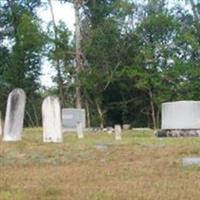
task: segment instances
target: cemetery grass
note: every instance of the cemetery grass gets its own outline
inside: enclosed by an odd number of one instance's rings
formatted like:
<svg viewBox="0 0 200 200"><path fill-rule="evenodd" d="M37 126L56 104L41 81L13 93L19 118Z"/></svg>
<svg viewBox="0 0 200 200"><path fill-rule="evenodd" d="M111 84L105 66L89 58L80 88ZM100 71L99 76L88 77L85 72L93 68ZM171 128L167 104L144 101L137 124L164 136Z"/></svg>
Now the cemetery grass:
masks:
<svg viewBox="0 0 200 200"><path fill-rule="evenodd" d="M0 200L46 200L75 200L130 200L134 199L143 200L154 200L158 199L171 200L199 200L200 194L200 166L182 167L181 158L189 156L200 156L200 138L156 138L152 131L140 131L132 130L123 132L122 142L114 142L114 136L104 133L92 134L86 134L85 138L81 140L77 139L75 134L65 134L64 143L60 144L44 144L42 141L42 129L37 128L33 129L25 129L24 132L23 140L19 142L7 143L0 141Z"/></svg>

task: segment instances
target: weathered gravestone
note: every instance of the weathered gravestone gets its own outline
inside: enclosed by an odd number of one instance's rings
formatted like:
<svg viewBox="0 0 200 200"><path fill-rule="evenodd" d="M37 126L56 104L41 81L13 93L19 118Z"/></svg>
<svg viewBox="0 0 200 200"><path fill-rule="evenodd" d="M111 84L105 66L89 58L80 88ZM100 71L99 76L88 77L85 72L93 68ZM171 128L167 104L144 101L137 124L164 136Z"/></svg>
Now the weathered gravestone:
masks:
<svg viewBox="0 0 200 200"><path fill-rule="evenodd" d="M84 138L83 131L83 129L82 122L78 122L77 125L77 135L79 139L80 139Z"/></svg>
<svg viewBox="0 0 200 200"><path fill-rule="evenodd" d="M69 108L65 108L63 109L62 110L62 119L63 129L67 131L76 130L77 127L77 123L82 123L83 130L86 126L86 121L85 110L83 109Z"/></svg>
<svg viewBox="0 0 200 200"><path fill-rule="evenodd" d="M162 106L162 119L161 130L157 132L157 135L160 136L199 136L200 130L200 101L176 101L178 102L173 102L163 103Z"/></svg>
<svg viewBox="0 0 200 200"><path fill-rule="evenodd" d="M59 99L57 97L49 96L44 99L42 106L42 112L43 130L43 141L46 142L62 142L63 140L62 126L61 119L61 111Z"/></svg>
<svg viewBox="0 0 200 200"><path fill-rule="evenodd" d="M1 110L0 113L0 137L2 134L2 123Z"/></svg>
<svg viewBox="0 0 200 200"><path fill-rule="evenodd" d="M15 89L9 94L7 104L5 122L4 127L3 140L6 141L16 141L21 140L23 130L24 112L25 108L26 98L25 92L21 89Z"/></svg>
<svg viewBox="0 0 200 200"><path fill-rule="evenodd" d="M121 139L121 132L122 134L121 126L119 125L115 125L115 139L116 141L120 141Z"/></svg>

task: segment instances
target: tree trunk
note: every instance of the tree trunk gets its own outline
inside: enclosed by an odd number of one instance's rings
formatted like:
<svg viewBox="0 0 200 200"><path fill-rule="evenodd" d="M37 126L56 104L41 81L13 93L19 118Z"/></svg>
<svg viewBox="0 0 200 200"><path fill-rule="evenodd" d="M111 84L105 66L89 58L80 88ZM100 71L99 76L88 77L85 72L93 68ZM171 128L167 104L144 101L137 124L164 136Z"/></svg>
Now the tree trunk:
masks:
<svg viewBox="0 0 200 200"><path fill-rule="evenodd" d="M157 110L156 117L156 128L160 128L160 124L161 120L160 119L160 110Z"/></svg>
<svg viewBox="0 0 200 200"><path fill-rule="evenodd" d="M34 114L35 118L35 123L36 127L39 127L40 123L39 122L38 114L36 108L34 104L32 104Z"/></svg>
<svg viewBox="0 0 200 200"><path fill-rule="evenodd" d="M27 122L28 126L34 127L34 121L31 116L31 115L28 111L24 112L26 113L29 119L29 122ZM28 121L28 120L27 119L27 121Z"/></svg>
<svg viewBox="0 0 200 200"><path fill-rule="evenodd" d="M153 96L152 91L153 90L149 89L150 104L151 110L151 114L153 125L153 129L156 129L157 128L156 121L156 116L155 107L153 101Z"/></svg>
<svg viewBox="0 0 200 200"><path fill-rule="evenodd" d="M82 107L81 94L81 87L79 77L80 72L82 68L81 51L81 40L80 23L80 16L79 11L81 3L81 1L79 0L74 0L75 18L75 35L76 49L75 56L76 54L75 61L76 67L75 65L76 71L76 106L77 108L81 108Z"/></svg>
<svg viewBox="0 0 200 200"><path fill-rule="evenodd" d="M103 129L104 127L104 113L101 108L97 100L95 100L96 105L100 120L100 128Z"/></svg>
<svg viewBox="0 0 200 200"><path fill-rule="evenodd" d="M63 81L61 73L60 62L61 61L57 58L56 57L55 66L56 64L57 76L57 81L58 85L59 95L61 102L61 106L63 106L64 102L64 96ZM51 14L53 24L55 39L55 50L56 52L58 48L57 43L58 42L57 29L55 21L55 18L52 4L52 0L48 0Z"/></svg>
<svg viewBox="0 0 200 200"><path fill-rule="evenodd" d="M87 123L87 127L90 127L91 126L90 119L90 114L89 103L87 99L85 102L86 109Z"/></svg>

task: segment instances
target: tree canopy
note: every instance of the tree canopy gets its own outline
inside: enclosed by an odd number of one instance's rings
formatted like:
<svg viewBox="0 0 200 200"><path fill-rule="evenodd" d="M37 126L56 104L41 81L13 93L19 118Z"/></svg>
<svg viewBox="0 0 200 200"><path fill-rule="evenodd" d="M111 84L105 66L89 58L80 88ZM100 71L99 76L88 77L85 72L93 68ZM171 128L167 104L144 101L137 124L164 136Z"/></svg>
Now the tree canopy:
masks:
<svg viewBox="0 0 200 200"><path fill-rule="evenodd" d="M41 122L40 108L43 97L50 94L59 95L62 107L76 107L78 98L79 105L86 109L88 126L101 126L130 123L134 126L145 126L159 128L161 113L161 104L168 101L185 100L199 100L200 92L200 0L181 0L174 4L169 0L149 0L143 1L131 0L83 0L59 1L63 4L68 3L74 4L76 12L76 34L70 32L65 22L55 23L53 5L50 0L46 1L34 0L28 0L14 1L8 0L0 3L0 108L4 113L8 93L14 88L19 87L24 89L28 98L25 121L27 126L39 126ZM53 79L55 86L50 88L44 88L41 84L40 80L42 61L43 57L47 59L56 73ZM50 7L52 18L47 30L41 26L41 20L35 11L43 6Z"/></svg>

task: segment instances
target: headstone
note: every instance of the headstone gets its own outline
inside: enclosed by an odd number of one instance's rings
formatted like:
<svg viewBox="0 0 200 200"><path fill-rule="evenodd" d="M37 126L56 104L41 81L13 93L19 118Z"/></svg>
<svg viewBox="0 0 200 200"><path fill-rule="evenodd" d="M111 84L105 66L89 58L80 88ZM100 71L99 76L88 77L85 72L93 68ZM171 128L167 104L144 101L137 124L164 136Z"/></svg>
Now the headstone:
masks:
<svg viewBox="0 0 200 200"><path fill-rule="evenodd" d="M21 140L23 130L24 112L25 108L26 98L25 92L21 89L15 89L9 94L7 104L5 121L4 128L3 140L6 141L16 141Z"/></svg>
<svg viewBox="0 0 200 200"><path fill-rule="evenodd" d="M123 126L122 126L124 130L129 130L131 128L131 124L123 124Z"/></svg>
<svg viewBox="0 0 200 200"><path fill-rule="evenodd" d="M63 129L67 131L70 130L76 130L77 126L77 123L81 122L82 124L83 130L86 126L86 120L85 109L68 108L64 108L63 110L62 108L62 121Z"/></svg>
<svg viewBox="0 0 200 200"><path fill-rule="evenodd" d="M112 134L114 131L113 127L107 127L106 130L108 134Z"/></svg>
<svg viewBox="0 0 200 200"><path fill-rule="evenodd" d="M0 137L2 134L2 123L1 110L0 113Z"/></svg>
<svg viewBox="0 0 200 200"><path fill-rule="evenodd" d="M96 149L101 150L99 151L104 151L108 149L108 146L111 144L107 143L101 143L103 144L98 144L96 145Z"/></svg>
<svg viewBox="0 0 200 200"><path fill-rule="evenodd" d="M199 136L200 130L200 101L177 101L175 102L171 102L163 103L162 106L162 119L161 130L156 131L156 135L159 137L166 137L164 136L172 137L176 137L195 136Z"/></svg>
<svg viewBox="0 0 200 200"><path fill-rule="evenodd" d="M77 135L79 139L80 139L84 138L83 131L83 129L82 122L78 122L77 125Z"/></svg>
<svg viewBox="0 0 200 200"><path fill-rule="evenodd" d="M198 165L200 165L200 157L187 157L182 159L183 166Z"/></svg>
<svg viewBox="0 0 200 200"><path fill-rule="evenodd" d="M200 101L176 101L178 102L173 102L163 103L162 106L162 129L168 130L171 129L200 129Z"/></svg>
<svg viewBox="0 0 200 200"><path fill-rule="evenodd" d="M61 119L61 111L59 99L57 97L49 96L44 99L42 106L42 111L43 129L43 141L46 142L62 142L63 140L62 126Z"/></svg>
<svg viewBox="0 0 200 200"><path fill-rule="evenodd" d="M121 132L122 134L121 126L119 125L115 125L115 139L116 141L120 141L121 139Z"/></svg>

